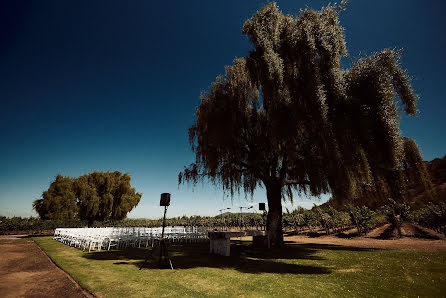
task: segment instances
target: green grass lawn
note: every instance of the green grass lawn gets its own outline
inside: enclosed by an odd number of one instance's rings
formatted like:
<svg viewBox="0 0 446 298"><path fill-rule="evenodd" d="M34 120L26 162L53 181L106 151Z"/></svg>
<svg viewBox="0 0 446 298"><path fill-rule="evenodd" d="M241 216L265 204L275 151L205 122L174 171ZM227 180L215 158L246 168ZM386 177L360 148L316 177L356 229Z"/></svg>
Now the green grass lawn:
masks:
<svg viewBox="0 0 446 298"><path fill-rule="evenodd" d="M156 260L151 260L142 270L138 270L144 259L147 250L134 248L121 251L83 252L55 241L48 237L37 237L33 240L42 247L55 263L69 273L85 288L99 296L114 297L169 296L213 296L280 297L301 296L310 297L317 296L332 297L336 296L363 297L377 296L382 297L444 297L446 293L446 252L434 252L364 249L330 245L288 245L284 248L264 251L250 247L247 243L232 242L231 257L209 256L207 243L185 244L169 244L169 251L175 269L158 269Z"/></svg>

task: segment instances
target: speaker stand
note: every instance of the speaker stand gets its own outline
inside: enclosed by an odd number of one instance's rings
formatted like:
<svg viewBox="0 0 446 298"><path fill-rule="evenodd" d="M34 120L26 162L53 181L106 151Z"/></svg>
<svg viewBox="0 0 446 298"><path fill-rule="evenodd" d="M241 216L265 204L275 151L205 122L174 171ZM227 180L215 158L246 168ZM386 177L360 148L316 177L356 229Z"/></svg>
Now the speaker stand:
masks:
<svg viewBox="0 0 446 298"><path fill-rule="evenodd" d="M162 234L151 251L147 255L144 262L140 268L138 269L140 270L144 267L147 262L148 258L151 258L155 249L159 246L160 250L158 263L160 268L169 268L173 270L173 266L168 253L167 244L165 240L164 239L164 233L166 222L166 218L167 206L164 206L164 213L162 230Z"/></svg>

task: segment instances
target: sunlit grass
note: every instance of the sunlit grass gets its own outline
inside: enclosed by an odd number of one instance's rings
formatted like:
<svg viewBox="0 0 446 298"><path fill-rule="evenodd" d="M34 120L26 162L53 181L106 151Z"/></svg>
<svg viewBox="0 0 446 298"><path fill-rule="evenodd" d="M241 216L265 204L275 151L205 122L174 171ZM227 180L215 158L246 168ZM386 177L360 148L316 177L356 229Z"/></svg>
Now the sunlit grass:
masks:
<svg viewBox="0 0 446 298"><path fill-rule="evenodd" d="M232 245L232 257L209 256L207 243L188 244L169 244L169 251L175 269L158 269L156 260L151 260L142 271L138 270L144 259L147 250L133 248L122 251L107 251L87 253L62 244L47 237L38 237L33 239L42 247L55 263L69 273L84 287L95 294L108 297L175 296L248 296L252 297L269 296L285 297L294 296L317 297L352 296L384 296L388 297L403 296L439 297L446 293L446 252L435 252L363 249L329 245L288 245L284 248L265 251L252 248L246 243L240 244L235 241Z"/></svg>

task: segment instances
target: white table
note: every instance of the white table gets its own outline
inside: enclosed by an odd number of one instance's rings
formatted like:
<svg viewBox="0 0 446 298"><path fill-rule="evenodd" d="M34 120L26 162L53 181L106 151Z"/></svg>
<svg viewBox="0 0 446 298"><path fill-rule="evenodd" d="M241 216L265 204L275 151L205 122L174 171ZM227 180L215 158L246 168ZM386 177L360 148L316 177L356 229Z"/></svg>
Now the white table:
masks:
<svg viewBox="0 0 446 298"><path fill-rule="evenodd" d="M252 236L254 246L259 246L267 248L270 248L270 240L268 235L266 231L252 230L248 230L244 231L219 231L207 232L210 240L210 253L212 254L224 256L230 256L230 237L237 237Z"/></svg>

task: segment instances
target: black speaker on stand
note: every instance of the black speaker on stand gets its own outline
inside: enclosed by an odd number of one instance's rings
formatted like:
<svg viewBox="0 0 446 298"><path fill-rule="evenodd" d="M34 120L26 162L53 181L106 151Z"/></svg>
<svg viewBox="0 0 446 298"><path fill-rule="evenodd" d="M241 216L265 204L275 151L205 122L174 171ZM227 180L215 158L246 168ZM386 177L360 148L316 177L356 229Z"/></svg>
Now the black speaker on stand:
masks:
<svg viewBox="0 0 446 298"><path fill-rule="evenodd" d="M151 251L150 252L145 259L144 263L142 265L139 269L140 271L144 267L147 262L148 258L152 257L153 253L158 246L160 248L159 257L159 264L160 268L167 268L174 269L168 253L167 244L164 238L164 234L166 223L166 215L167 209L170 204L170 193L161 193L160 206L164 206L164 214L163 219L162 234Z"/></svg>

